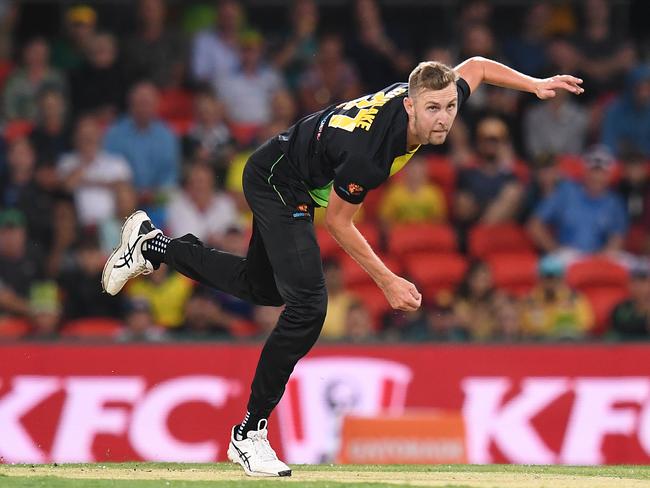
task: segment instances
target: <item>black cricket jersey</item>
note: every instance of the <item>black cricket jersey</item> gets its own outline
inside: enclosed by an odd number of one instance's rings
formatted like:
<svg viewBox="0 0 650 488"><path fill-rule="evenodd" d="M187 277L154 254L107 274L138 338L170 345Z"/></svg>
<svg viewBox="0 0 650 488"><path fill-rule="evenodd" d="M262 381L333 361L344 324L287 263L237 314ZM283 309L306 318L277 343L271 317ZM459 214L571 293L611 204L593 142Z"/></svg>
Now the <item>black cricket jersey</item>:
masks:
<svg viewBox="0 0 650 488"><path fill-rule="evenodd" d="M408 116L403 106L403 100L408 94L408 83L395 83L382 91L330 107L305 117L277 137L293 178L299 179L315 204L323 207L327 206L332 188L343 200L355 204L361 203L368 191L377 187L402 168L417 150L407 151L407 134ZM457 83L458 109L470 95L470 87L461 77ZM286 174L286 170L276 169Z"/></svg>

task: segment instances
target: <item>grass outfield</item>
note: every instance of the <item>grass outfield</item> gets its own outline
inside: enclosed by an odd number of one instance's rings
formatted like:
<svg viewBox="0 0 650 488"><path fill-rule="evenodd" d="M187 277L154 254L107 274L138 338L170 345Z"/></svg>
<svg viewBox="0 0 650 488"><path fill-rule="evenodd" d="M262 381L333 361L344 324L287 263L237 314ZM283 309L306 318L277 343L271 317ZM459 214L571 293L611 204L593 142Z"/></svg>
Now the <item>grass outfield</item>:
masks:
<svg viewBox="0 0 650 488"><path fill-rule="evenodd" d="M128 463L119 464L104 463L100 464L32 465L0 465L0 488L201 488L270 486L279 483L290 483L297 487L320 488L364 487L381 488L393 488L397 486L408 486L462 488L538 488L559 487L563 488L650 487L650 466L565 467L561 466L465 465L410 466L396 465L302 465L294 466L293 476L289 478L260 479L246 477L238 466L227 464Z"/></svg>

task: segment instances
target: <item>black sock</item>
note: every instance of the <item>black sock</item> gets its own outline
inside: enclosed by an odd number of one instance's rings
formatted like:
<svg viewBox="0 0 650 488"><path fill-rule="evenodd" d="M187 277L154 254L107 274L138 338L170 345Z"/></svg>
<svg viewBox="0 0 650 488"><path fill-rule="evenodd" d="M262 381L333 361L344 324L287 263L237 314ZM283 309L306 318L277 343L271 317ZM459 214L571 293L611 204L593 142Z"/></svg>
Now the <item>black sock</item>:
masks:
<svg viewBox="0 0 650 488"><path fill-rule="evenodd" d="M237 426L235 430L235 439L240 441L246 439L247 434L249 431L253 431L258 430L260 420L266 420L266 418L258 416L249 412L248 411L242 423Z"/></svg>
<svg viewBox="0 0 650 488"><path fill-rule="evenodd" d="M142 244L142 248L143 256L153 264L156 269L164 260L164 256L167 250L167 247L171 239L162 233L157 235L153 238L146 241Z"/></svg>

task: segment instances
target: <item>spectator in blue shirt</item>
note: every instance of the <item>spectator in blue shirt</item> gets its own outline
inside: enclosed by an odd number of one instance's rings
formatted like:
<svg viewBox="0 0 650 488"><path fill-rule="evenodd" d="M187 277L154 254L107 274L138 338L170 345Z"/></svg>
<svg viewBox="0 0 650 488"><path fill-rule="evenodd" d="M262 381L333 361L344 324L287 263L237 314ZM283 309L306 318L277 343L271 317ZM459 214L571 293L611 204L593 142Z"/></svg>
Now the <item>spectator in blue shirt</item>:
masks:
<svg viewBox="0 0 650 488"><path fill-rule="evenodd" d="M503 46L505 55L516 69L536 76L543 75L543 71L548 63L547 55L548 33L547 27L550 19L553 14L553 7L548 2L538 1L529 6L523 20L520 33L506 41Z"/></svg>
<svg viewBox="0 0 650 488"><path fill-rule="evenodd" d="M131 89L129 97L129 114L116 122L107 131L104 144L107 151L123 156L129 163L133 172L133 182L140 196L140 205L148 205L178 183L180 152L178 140L167 125L157 118L158 102L158 91L151 82L140 82Z"/></svg>
<svg viewBox="0 0 650 488"><path fill-rule="evenodd" d="M639 148L646 157L650 157L650 65L642 65L631 71L628 77L627 87L624 93L616 99L612 103L605 112L602 133L602 142L618 155L632 148Z"/></svg>
<svg viewBox="0 0 650 488"><path fill-rule="evenodd" d="M560 183L551 195L539 204L529 224L529 230L536 243L543 251L560 253L569 252L577 256L584 253L615 253L621 250L627 229L627 216L621 198L609 189L609 181L614 162L612 155L605 147L597 146L585 156L586 174L583 184L568 181Z"/></svg>

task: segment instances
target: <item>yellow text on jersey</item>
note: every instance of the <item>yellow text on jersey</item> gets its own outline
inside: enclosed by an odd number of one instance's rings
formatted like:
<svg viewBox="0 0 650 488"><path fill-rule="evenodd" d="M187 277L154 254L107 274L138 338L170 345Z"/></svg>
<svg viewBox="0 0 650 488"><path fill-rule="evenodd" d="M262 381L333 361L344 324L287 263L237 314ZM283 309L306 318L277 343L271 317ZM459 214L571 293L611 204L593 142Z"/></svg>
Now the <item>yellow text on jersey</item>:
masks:
<svg viewBox="0 0 650 488"><path fill-rule="evenodd" d="M339 105L337 108L347 112L346 114L340 113L332 115L328 124L329 127L338 128L351 132L358 128L369 131L376 115L381 107L390 100L406 92L408 88L400 86L387 93L381 91L369 96L365 96ZM354 116L350 116L349 112L353 112L354 110L358 110Z"/></svg>

